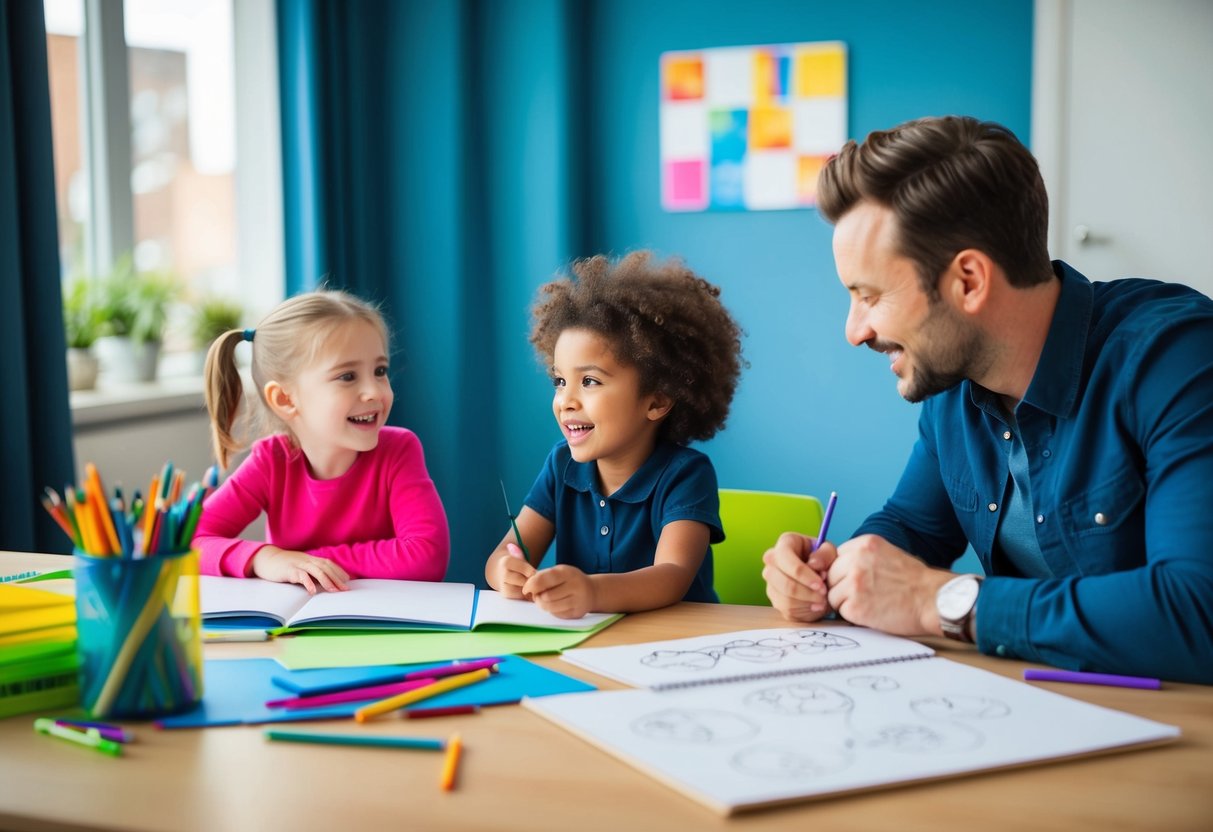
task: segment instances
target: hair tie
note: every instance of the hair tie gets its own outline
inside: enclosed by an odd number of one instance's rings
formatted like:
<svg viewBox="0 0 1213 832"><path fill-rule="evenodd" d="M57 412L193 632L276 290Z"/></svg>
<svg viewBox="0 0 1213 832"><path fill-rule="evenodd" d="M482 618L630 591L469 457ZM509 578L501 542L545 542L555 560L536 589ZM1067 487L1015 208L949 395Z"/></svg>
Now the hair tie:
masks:
<svg viewBox="0 0 1213 832"><path fill-rule="evenodd" d="M243 332L243 340L249 342L253 342L255 335L255 329L245 329Z"/></svg>

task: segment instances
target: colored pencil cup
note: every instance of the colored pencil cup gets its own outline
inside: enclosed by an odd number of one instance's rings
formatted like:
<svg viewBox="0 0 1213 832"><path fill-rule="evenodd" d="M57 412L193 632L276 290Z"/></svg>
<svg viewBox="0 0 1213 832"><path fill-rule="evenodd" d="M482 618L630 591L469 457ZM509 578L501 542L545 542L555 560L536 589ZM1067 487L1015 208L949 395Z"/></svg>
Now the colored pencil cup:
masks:
<svg viewBox="0 0 1213 832"><path fill-rule="evenodd" d="M77 552L73 568L75 578L81 703L94 717L149 718L188 711L202 701L203 674L197 550L145 558L95 557Z"/></svg>

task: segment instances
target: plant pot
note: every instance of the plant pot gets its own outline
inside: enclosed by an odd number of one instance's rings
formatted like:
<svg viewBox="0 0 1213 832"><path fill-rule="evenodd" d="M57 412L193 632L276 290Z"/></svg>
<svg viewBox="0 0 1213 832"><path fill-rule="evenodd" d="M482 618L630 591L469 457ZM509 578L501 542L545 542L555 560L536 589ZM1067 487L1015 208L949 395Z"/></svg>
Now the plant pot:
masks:
<svg viewBox="0 0 1213 832"><path fill-rule="evenodd" d="M159 341L149 341L137 343L128 337L108 336L97 340L95 347L103 372L107 380L119 382L149 382L156 380L160 348Z"/></svg>
<svg viewBox="0 0 1213 832"><path fill-rule="evenodd" d="M89 348L69 348L66 352L67 370L69 387L69 391L88 390L95 389L99 366L98 359Z"/></svg>

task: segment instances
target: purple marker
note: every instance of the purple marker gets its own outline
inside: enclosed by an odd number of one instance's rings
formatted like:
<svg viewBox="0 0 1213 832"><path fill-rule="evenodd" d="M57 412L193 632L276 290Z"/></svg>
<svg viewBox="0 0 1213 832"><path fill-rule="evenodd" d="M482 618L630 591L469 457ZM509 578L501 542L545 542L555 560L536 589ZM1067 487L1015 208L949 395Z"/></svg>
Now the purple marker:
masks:
<svg viewBox="0 0 1213 832"><path fill-rule="evenodd" d="M819 546L825 541L828 530L837 500L837 492L831 492L820 527L819 532L813 546L812 551L816 551Z"/></svg>
<svg viewBox="0 0 1213 832"><path fill-rule="evenodd" d="M1050 681L1100 685L1153 690L1161 689L1161 680L1152 678L1050 669L1039 669L1029 668L1024 670L1023 676L1025 680Z"/></svg>

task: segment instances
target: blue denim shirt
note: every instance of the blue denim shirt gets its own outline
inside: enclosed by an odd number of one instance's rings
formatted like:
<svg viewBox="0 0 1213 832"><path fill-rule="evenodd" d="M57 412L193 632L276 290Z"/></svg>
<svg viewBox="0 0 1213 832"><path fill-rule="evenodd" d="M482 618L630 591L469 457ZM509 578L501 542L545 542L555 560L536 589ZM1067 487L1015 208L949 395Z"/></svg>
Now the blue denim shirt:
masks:
<svg viewBox="0 0 1213 832"><path fill-rule="evenodd" d="M628 572L653 565L657 542L665 525L678 520L694 520L710 527L710 544L724 540L719 513L719 496L715 471L709 458L699 451L660 441L643 465L612 496L604 497L599 492L596 462L582 463L573 460L566 441L554 446L524 503L555 525L556 562L574 565L587 574ZM713 586L713 562L710 546L683 601L719 602Z"/></svg>
<svg viewBox="0 0 1213 832"><path fill-rule="evenodd" d="M949 567L971 543L987 573L975 611L979 650L1074 669L1102 670L1213 684L1213 301L1185 286L1135 279L1093 284L1063 262L1056 263L1062 291L1036 372L1016 413L1027 453L1036 537L1053 578L1020 577L995 551L995 537L1008 478L1007 432L995 395L967 380L924 403L917 442L893 497L856 532L877 534L935 566Z"/></svg>

